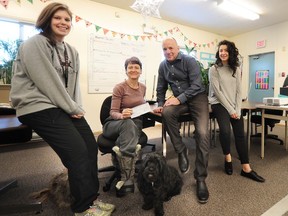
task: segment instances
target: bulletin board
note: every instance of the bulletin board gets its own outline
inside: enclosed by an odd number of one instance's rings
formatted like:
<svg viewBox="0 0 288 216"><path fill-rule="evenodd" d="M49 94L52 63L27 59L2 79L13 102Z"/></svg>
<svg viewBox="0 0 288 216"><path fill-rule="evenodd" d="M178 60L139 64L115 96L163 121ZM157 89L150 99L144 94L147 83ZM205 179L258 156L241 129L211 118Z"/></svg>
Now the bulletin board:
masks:
<svg viewBox="0 0 288 216"><path fill-rule="evenodd" d="M142 69L142 73L140 77L139 81L145 84L145 80L146 74L145 70L146 60L144 43L140 41L134 41L134 42L116 38L104 37L100 37L93 34L89 34L88 53L88 93L112 93L114 86L119 83L125 80L127 76L126 75L124 65L126 59L135 56L139 58L143 65Z"/></svg>
<svg viewBox="0 0 288 216"><path fill-rule="evenodd" d="M255 89L261 89L265 90L269 89L269 70L258 70L257 72L256 70L255 77Z"/></svg>

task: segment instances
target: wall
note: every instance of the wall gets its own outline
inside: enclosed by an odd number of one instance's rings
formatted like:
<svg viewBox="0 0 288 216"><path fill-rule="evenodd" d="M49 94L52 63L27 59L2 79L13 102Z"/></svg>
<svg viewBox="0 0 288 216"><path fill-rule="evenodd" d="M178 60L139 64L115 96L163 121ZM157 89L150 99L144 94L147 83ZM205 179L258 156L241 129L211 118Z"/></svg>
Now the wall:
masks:
<svg viewBox="0 0 288 216"><path fill-rule="evenodd" d="M231 38L229 38L235 42L241 54L244 58L243 73L243 92L247 92L249 87L249 56L262 53L275 52L275 66L274 93L274 97L277 97L285 79L285 77L281 77L281 73L284 71L287 77L288 73L288 63L287 58L288 38L288 22L284 22L279 24L257 30L240 35ZM256 42L260 40L266 40L266 46L263 48L256 48Z"/></svg>
<svg viewBox="0 0 288 216"><path fill-rule="evenodd" d="M82 20L73 23L73 28L66 41L75 47L78 51L80 55L81 67L81 73L80 82L83 100L84 109L86 110L86 117L93 131L98 131L102 130L99 118L100 109L102 102L107 96L107 94L87 94L87 60L88 56L87 45L90 33L96 33L95 25L114 31L130 35L143 35L142 25L145 19L138 13L132 12L85 0L63 0L61 1L69 6L74 15L81 16ZM181 30L177 34L175 31L172 35L182 47L185 44L189 45L188 41L192 41L198 44L202 44L201 48L198 48L198 54L202 51L204 52L215 53L215 47L216 43L224 38L218 35L196 29L190 28L174 23L155 18L149 18L146 22L148 27L153 26L157 29L158 34L162 34L163 38L159 37L158 40L151 39L151 41L146 40L147 48L146 82L147 88L146 94L148 99L152 96L153 79L157 72L159 64L162 59L161 41L166 35L161 33L177 27ZM29 1L21 0L21 5L17 4L16 1L10 1L7 10L0 5L0 16L3 17L17 19L23 21L35 22L40 12L50 1L44 3L39 0L34 0L32 4ZM92 26L86 27L85 21L91 22ZM116 11L119 15L119 19L115 15ZM209 47L202 45L209 43ZM110 63L113 64L113 59ZM123 73L125 72L123 66ZM2 28L0 31L4 31Z"/></svg>

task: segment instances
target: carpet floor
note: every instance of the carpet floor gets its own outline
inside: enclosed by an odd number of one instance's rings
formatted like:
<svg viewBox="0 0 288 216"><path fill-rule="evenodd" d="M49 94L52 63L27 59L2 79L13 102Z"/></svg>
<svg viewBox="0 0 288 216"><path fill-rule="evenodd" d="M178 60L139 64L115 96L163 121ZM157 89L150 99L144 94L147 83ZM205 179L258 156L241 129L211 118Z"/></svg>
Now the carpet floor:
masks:
<svg viewBox="0 0 288 216"><path fill-rule="evenodd" d="M210 154L207 183L210 193L210 197L207 204L198 204L195 191L196 187L193 175L195 156L195 142L193 138L187 136L182 139L186 144L189 150L189 157L191 168L187 174L182 175L184 183L182 193L164 204L165 211L165 215L170 216L198 216L202 215L209 216L259 216L265 212L288 194L288 188L286 183L288 174L287 163L288 165L288 153L278 142L271 140L267 140L265 147L265 159L260 158L260 138L252 138L250 153L250 162L252 167L255 171L266 179L266 183L258 183L240 176L241 166L236 153L234 144L232 147L232 151L234 171L233 175L229 176L224 173L224 159L219 141L217 136L216 147L210 148ZM46 187L53 176L61 172L64 168L59 158L49 146L43 141L33 141L28 143L10 146L0 146L0 182L14 179L18 179L18 187L11 189L0 196L0 205L8 205L13 204L34 202L27 196L32 192L38 191ZM105 180L111 175L111 171L105 173L99 173L100 187L100 194L99 199L116 205L116 210L112 215L119 216L150 216L154 215L153 210L145 211L141 209L142 202L142 198L137 188L135 193L121 198L116 198L114 188L107 192L103 192L102 188L105 184ZM43 212L39 215L44 216L68 216L73 215L70 209L59 209L49 200L43 203ZM149 138L149 143L153 143L157 145L157 151L161 151L161 126L144 129ZM177 156L168 138L167 151L167 163L178 168ZM106 155L102 156L99 152L99 167L103 167L111 165L110 155ZM272 132L284 139L284 126L277 126ZM22 213L17 215L36 215L33 213Z"/></svg>

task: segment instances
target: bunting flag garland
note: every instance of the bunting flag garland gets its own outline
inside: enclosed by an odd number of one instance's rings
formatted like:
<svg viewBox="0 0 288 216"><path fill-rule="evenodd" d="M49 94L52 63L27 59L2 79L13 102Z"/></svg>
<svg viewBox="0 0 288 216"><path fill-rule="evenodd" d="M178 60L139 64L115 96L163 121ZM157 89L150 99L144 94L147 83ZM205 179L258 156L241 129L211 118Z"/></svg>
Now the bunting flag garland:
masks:
<svg viewBox="0 0 288 216"><path fill-rule="evenodd" d="M4 9L7 9L9 2L9 0L0 0L0 4L4 7L6 8Z"/></svg>
<svg viewBox="0 0 288 216"><path fill-rule="evenodd" d="M112 35L112 37L118 37L122 39L126 39L131 41L133 39L137 41L142 40L142 41L149 40L153 39L157 41L164 39L164 37L166 37L170 36L175 37L175 34L180 35L180 36L184 42L185 46L188 46L191 50L191 48L196 47L199 49L208 47L209 48L214 47L218 42L217 38L213 41L201 44L194 41L190 39L186 36L183 33L177 26L171 29L165 31L161 33L156 32L155 34L151 35L131 35L123 33L117 32L104 28L93 23L78 16L79 15L74 15L75 21L77 23L81 23L79 22L83 20L86 26L86 27L90 27L93 24L97 33L102 33L105 35ZM8 8L9 0L0 0L0 4L6 9ZM41 2L45 3L48 1L52 1L50 0L40 0ZM20 4L21 0L13 0ZM32 4L33 4L33 0L26 0ZM143 0L138 0L141 1Z"/></svg>

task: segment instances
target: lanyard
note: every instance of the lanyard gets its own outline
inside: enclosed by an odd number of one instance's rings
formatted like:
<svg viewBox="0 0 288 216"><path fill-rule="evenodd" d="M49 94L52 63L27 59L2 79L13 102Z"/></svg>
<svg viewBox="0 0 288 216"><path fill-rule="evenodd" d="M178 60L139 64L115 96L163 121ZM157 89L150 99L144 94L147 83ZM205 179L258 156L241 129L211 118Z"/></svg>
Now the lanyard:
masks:
<svg viewBox="0 0 288 216"><path fill-rule="evenodd" d="M68 88L68 67L70 66L71 62L69 62L68 56L65 44L64 45L64 61L62 61L61 57L58 50L56 46L55 47L59 61L62 68L62 70L65 82L65 87Z"/></svg>

